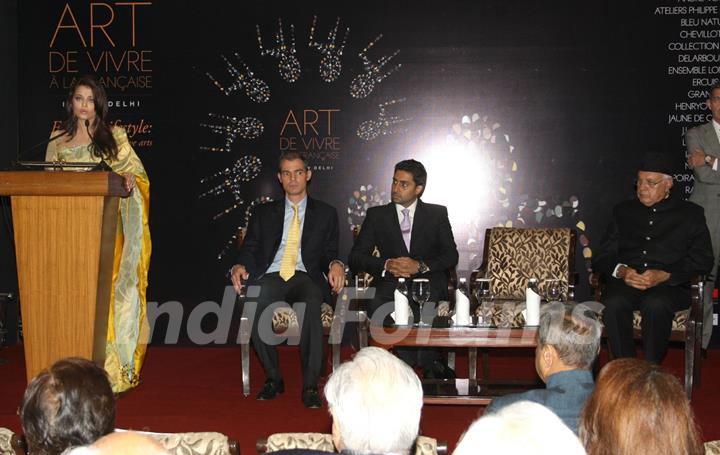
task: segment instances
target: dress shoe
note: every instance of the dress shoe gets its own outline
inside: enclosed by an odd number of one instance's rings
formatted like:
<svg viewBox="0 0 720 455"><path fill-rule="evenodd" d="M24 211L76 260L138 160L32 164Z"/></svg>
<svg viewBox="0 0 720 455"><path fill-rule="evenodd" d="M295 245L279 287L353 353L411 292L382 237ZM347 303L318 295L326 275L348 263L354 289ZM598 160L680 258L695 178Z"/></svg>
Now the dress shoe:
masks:
<svg viewBox="0 0 720 455"><path fill-rule="evenodd" d="M279 380L267 379L263 387L256 397L257 400L269 400L274 399L276 395L280 394L284 392L284 383L282 379Z"/></svg>
<svg viewBox="0 0 720 455"><path fill-rule="evenodd" d="M426 379L455 379L456 377L454 370L449 367L445 362L439 360L435 360L431 365L424 368L423 377Z"/></svg>
<svg viewBox="0 0 720 455"><path fill-rule="evenodd" d="M319 392L317 387L306 387L303 391L302 396L302 400L305 407L310 408L321 408L322 404Z"/></svg>

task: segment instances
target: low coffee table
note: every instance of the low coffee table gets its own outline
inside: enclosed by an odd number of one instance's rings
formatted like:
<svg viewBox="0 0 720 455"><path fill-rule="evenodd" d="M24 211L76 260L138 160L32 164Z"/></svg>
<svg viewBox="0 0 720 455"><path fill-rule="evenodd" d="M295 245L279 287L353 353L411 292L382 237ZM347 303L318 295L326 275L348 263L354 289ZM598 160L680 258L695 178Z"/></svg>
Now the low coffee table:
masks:
<svg viewBox="0 0 720 455"><path fill-rule="evenodd" d="M477 379L477 348L534 348L536 344L537 327L513 328L463 327L438 328L411 326L395 326L387 327L370 325L371 345L390 349L397 346L418 347L466 348L469 352L469 378L448 380L423 380L424 400L426 404L456 404L487 405L495 397L539 387L543 384L538 381L526 381ZM454 364L454 352L450 362Z"/></svg>

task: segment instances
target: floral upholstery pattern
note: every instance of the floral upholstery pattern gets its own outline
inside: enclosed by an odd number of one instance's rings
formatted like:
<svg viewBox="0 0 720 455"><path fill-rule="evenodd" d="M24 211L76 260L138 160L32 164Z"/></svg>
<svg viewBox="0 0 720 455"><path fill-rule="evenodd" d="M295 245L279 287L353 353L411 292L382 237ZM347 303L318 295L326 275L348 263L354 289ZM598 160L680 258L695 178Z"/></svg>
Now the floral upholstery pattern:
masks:
<svg viewBox="0 0 720 455"><path fill-rule="evenodd" d="M176 433L155 433L143 432L142 434L149 436L156 440L172 455L231 455L230 444L228 438L223 434L215 432L198 432Z"/></svg>
<svg viewBox="0 0 720 455"><path fill-rule="evenodd" d="M289 449L310 449L329 452L335 452L331 434L315 433L277 433L269 436L266 443L266 453ZM419 436L416 442L416 448L415 455L437 455L437 440L433 438L423 436Z"/></svg>
<svg viewBox="0 0 720 455"><path fill-rule="evenodd" d="M705 451L705 455L720 455L720 440L715 440L713 441L709 441L704 443Z"/></svg>
<svg viewBox="0 0 720 455"><path fill-rule="evenodd" d="M14 455L15 453L11 445L11 439L13 432L6 428L0 428L0 455Z"/></svg>
<svg viewBox="0 0 720 455"><path fill-rule="evenodd" d="M493 292L497 299L524 299L527 283L530 278L537 278L541 284L545 279L557 279L562 281L566 287L571 268L568 259L572 247L571 242L571 232L570 228L550 229L525 229L497 227L491 230L488 246L485 278L491 278Z"/></svg>
<svg viewBox="0 0 720 455"><path fill-rule="evenodd" d="M672 323L672 331L685 331L686 327L687 321L689 317L690 309L685 309L687 310L682 310L675 313ZM642 320L640 311L633 311L633 325L634 329L639 330L641 329L641 320Z"/></svg>
<svg viewBox="0 0 720 455"><path fill-rule="evenodd" d="M315 433L277 433L270 435L267 439L266 452L272 452L281 450L301 448L302 449L309 449L330 452L335 452L331 434Z"/></svg>
<svg viewBox="0 0 720 455"><path fill-rule="evenodd" d="M283 333L289 326L298 327L298 321L296 313L290 307L275 308L272 321L272 326L275 333ZM321 317L322 327L325 329L330 329L334 315L333 308L324 302L321 307Z"/></svg>

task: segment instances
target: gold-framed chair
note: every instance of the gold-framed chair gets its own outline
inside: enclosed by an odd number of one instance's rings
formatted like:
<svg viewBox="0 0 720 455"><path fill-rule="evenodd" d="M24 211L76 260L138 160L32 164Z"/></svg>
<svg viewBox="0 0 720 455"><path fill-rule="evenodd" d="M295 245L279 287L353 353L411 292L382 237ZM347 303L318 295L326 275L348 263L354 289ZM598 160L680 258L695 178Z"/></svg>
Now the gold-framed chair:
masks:
<svg viewBox="0 0 720 455"><path fill-rule="evenodd" d="M567 290L564 297L573 300L572 290L578 279L575 267L576 232L569 228L538 228L534 229L503 227L486 228L484 243L483 259L480 267L472 273L469 285L472 312L487 325L506 328L522 328L525 324L523 313L525 306L525 289L530 278L537 278L543 291L543 281L547 279L560 280L563 288ZM475 281L478 277L490 279L494 297L492 302L478 302L475 293ZM468 348L469 373L470 379L477 379L477 348ZM489 371L488 350L482 350L482 365L483 377L487 378ZM451 351L448 355L448 363L451 368L455 367L455 355ZM440 306L437 313L442 316L449 314L449 307Z"/></svg>
<svg viewBox="0 0 720 455"><path fill-rule="evenodd" d="M331 347L331 357L332 369L335 370L340 365L341 337L341 324L335 316L335 310L337 297L335 295L330 303L323 302L321 309L321 321L323 329L323 334L328 340ZM241 350L241 366L243 385L243 395L246 397L250 395L250 361L251 321L243 314L240 321L238 338ZM272 327L274 332L289 337L299 337L299 329L297 316L291 308L287 307L275 308L272 320ZM239 228L236 237L236 249L241 248L246 234L246 228ZM246 297L244 293L236 298L236 305L243 307Z"/></svg>
<svg viewBox="0 0 720 455"><path fill-rule="evenodd" d="M700 371L701 361L700 357L703 326L703 297L704 277L699 275L692 278L690 284L690 303L687 309L676 312L672 322L671 334L669 340L684 343L684 383L686 395L691 401L694 388L700 386ZM601 302L602 290L605 284L602 277L597 272L590 275L590 282L593 289L594 300ZM642 319L640 311L633 311L633 323L634 339L641 340L641 323Z"/></svg>

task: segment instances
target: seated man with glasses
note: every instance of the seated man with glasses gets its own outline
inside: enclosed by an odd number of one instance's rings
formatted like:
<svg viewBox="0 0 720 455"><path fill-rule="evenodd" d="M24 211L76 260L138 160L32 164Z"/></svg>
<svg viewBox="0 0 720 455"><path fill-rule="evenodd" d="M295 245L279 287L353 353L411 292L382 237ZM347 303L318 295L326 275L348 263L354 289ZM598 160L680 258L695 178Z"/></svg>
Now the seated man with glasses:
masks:
<svg viewBox="0 0 720 455"><path fill-rule="evenodd" d="M607 331L611 352L615 358L636 356L633 335L633 311L640 310L642 318L641 328L645 360L659 365L666 353L674 313L688 307L690 302L689 283L691 276L708 273L713 264L710 236L706 224L703 209L695 204L682 199L681 195L671 193L673 163L668 155L648 154L637 175L636 197L615 206L612 219L593 263L594 272L604 275L608 285L600 297L604 305L603 318Z"/></svg>

